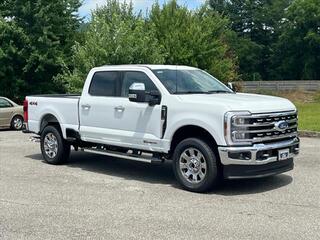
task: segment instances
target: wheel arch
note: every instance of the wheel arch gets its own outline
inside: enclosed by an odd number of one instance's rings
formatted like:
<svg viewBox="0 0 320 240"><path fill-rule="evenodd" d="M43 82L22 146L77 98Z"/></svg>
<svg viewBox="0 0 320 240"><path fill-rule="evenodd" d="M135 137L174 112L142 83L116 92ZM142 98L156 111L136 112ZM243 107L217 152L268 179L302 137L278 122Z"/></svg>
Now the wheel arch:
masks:
<svg viewBox="0 0 320 240"><path fill-rule="evenodd" d="M58 127L58 129L62 134L62 129L60 124L58 118L53 115L54 114L48 113L43 116L42 117L40 123L40 134L41 134L45 127L51 125L49 126L54 126Z"/></svg>
<svg viewBox="0 0 320 240"><path fill-rule="evenodd" d="M171 140L170 149L170 155L171 155L178 144L183 140L187 138L193 138L191 137L202 139L212 148L216 155L220 163L220 159L218 151L218 145L215 139L209 131L202 127L197 125L185 125L180 127L179 127L174 133Z"/></svg>
<svg viewBox="0 0 320 240"><path fill-rule="evenodd" d="M11 117L11 119L9 123L10 125L10 127L12 127L14 118L18 116L22 118L22 119L24 122L24 116L22 114L18 113L14 113ZM23 125L23 121L22 123Z"/></svg>
<svg viewBox="0 0 320 240"><path fill-rule="evenodd" d="M16 114L13 114L11 118L10 123L11 124L14 118L18 116L22 118L23 120L24 118L24 116L23 115L19 113L14 113Z"/></svg>

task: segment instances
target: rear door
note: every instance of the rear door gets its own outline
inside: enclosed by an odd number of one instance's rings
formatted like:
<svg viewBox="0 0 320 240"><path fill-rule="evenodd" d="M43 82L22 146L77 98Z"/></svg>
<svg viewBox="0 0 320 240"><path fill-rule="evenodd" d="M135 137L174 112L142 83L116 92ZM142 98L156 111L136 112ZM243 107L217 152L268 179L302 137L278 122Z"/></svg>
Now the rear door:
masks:
<svg viewBox="0 0 320 240"><path fill-rule="evenodd" d="M5 99L4 98L0 98L0 126L8 126L10 125L11 117L13 113L13 107L11 103Z"/></svg>
<svg viewBox="0 0 320 240"><path fill-rule="evenodd" d="M121 73L118 71L100 71L94 73L87 93L83 93L80 99L79 105L80 125L80 131L81 137L84 141L104 143L119 141L118 140L115 134L119 124L115 118L115 107L117 106L120 93L120 80Z"/></svg>

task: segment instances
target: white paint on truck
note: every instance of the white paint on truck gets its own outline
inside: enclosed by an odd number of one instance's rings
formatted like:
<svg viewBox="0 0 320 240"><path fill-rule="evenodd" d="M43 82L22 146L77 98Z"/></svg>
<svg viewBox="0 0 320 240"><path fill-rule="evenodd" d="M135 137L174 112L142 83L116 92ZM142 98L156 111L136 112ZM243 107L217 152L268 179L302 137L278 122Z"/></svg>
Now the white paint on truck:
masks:
<svg viewBox="0 0 320 240"><path fill-rule="evenodd" d="M203 71L196 68L184 66L154 65L121 65L117 66L104 66L92 69L86 79L81 96L30 96L26 97L28 115L27 126L28 131L40 134L44 127L43 119L50 114L56 118L62 132L63 138L68 139L67 130L72 130L77 133L82 142L164 154L173 153L172 144L175 133L184 127L191 126L201 129L209 134L212 139L215 154L219 154L216 158L220 161L226 173L232 177L239 178L233 173L241 170L245 177L246 168L239 170L237 166L267 166L270 162L276 165L270 169L255 169L256 175L247 177L264 176L272 170L272 173L279 173L282 166L277 155L280 149L287 150L281 155L291 159L299 152L299 140L297 136L297 115L295 106L288 100L283 98L253 94L235 93L213 77ZM134 82L140 89L130 89ZM150 99L140 101L139 96L147 99L147 95ZM148 91L140 90L146 87ZM183 134L188 137L188 132Z"/></svg>

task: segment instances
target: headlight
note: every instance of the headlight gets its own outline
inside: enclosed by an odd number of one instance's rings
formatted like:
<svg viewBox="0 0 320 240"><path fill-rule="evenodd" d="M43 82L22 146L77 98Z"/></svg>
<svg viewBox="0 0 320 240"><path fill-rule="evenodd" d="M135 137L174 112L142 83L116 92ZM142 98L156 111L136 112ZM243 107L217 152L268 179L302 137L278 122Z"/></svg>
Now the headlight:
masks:
<svg viewBox="0 0 320 240"><path fill-rule="evenodd" d="M224 123L224 133L226 141L228 145L241 145L252 144L252 143L249 139L248 141L249 136L246 132L247 128L247 125L250 124L250 118L247 117L252 115L251 114L251 113L247 111L242 111L240 112L228 112L225 114Z"/></svg>

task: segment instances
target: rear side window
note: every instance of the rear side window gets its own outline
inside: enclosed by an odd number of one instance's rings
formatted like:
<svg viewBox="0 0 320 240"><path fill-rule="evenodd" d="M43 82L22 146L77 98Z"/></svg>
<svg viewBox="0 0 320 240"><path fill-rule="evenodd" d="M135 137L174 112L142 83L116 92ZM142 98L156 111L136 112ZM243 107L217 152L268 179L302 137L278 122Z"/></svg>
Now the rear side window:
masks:
<svg viewBox="0 0 320 240"><path fill-rule="evenodd" d="M7 101L7 100L0 98L0 108L5 108L12 107L12 104Z"/></svg>
<svg viewBox="0 0 320 240"><path fill-rule="evenodd" d="M119 72L111 71L107 71L103 72L96 72L93 77L91 83L89 90L89 94L93 96L117 96L117 87L119 83L119 78L120 74Z"/></svg>

